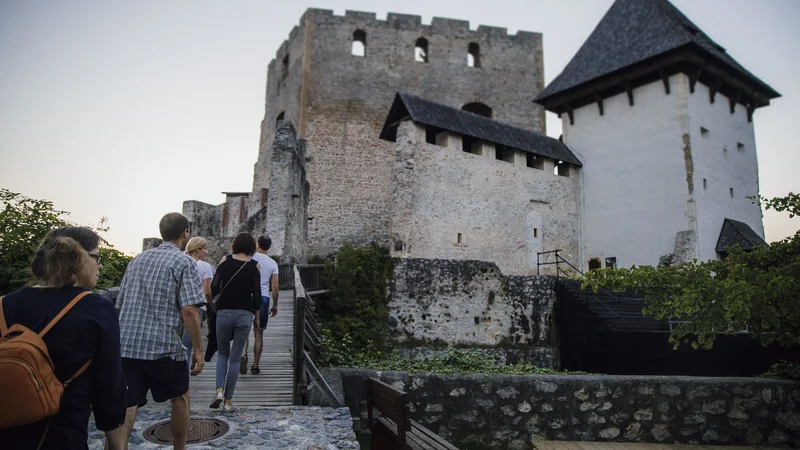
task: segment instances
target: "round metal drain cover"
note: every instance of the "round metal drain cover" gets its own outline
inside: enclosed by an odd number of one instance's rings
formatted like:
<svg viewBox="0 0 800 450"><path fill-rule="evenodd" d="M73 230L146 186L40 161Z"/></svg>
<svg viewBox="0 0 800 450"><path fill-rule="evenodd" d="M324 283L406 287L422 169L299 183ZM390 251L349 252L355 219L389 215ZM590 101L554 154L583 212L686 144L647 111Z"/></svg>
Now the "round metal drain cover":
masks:
<svg viewBox="0 0 800 450"><path fill-rule="evenodd" d="M209 441L220 437L227 433L229 429L229 425L221 420L204 418L206 419L190 419L187 444L199 443ZM159 444L172 444L173 440L170 421L164 421L151 426L144 431L144 438L149 441Z"/></svg>

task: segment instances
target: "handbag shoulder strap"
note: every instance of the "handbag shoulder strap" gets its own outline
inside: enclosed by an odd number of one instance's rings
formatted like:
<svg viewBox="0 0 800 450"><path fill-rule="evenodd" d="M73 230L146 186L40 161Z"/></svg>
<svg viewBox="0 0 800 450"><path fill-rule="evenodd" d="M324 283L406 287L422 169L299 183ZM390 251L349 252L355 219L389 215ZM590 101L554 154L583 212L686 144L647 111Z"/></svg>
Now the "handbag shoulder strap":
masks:
<svg viewBox="0 0 800 450"><path fill-rule="evenodd" d="M248 259L248 261L245 261L242 265L227 282L218 295L221 295L224 291L225 289L236 276L252 259ZM232 256L231 259L233 259Z"/></svg>

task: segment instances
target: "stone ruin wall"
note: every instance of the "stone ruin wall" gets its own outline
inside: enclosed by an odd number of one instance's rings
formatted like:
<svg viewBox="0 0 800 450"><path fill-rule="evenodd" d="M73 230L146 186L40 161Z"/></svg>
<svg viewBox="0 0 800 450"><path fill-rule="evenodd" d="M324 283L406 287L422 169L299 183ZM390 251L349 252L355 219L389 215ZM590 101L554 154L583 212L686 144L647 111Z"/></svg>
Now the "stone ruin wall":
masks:
<svg viewBox="0 0 800 450"><path fill-rule="evenodd" d="M710 445L739 445L800 448L800 383L780 380L749 378L548 375L410 374L404 372L345 369L324 369L325 379L342 395L354 418L359 418L363 428L366 418L364 381L369 377L376 377L395 388L408 393L411 417L460 448L531 450L544 440Z"/></svg>
<svg viewBox="0 0 800 450"><path fill-rule="evenodd" d="M431 258L492 261L507 275L528 275L555 274L555 265L537 267L537 253L559 249L564 258L577 266L579 247L579 167L568 166L569 176L554 175L554 160L542 157L542 169L526 167L526 152L515 151L512 162L496 159L494 144L479 142L474 146L481 154L463 152L461 136L446 132L437 135L438 145L425 143L425 125L407 121L400 124L397 135L391 210L392 256L404 258Z"/></svg>
<svg viewBox="0 0 800 450"><path fill-rule="evenodd" d="M471 102L482 102L494 108L495 119L544 133L544 110L530 100L543 88L542 34L525 32L509 35L505 28L482 27L470 31L468 22L435 17L430 25L423 25L419 16L390 14L384 22L371 13L348 12L343 16L335 16L331 11L309 9L269 65L266 108L254 188L266 187L270 181L263 176L271 149L266 144L274 134L275 120L282 111L285 119L296 122L300 137L307 139L308 177L311 187L309 209L309 256L334 253L345 241L358 245L374 242L387 246L389 239L389 216L394 145L378 138L396 91L406 91L430 100L458 107ZM367 38L366 57L351 56L352 33L358 29L365 31ZM470 68L465 64L469 42L479 43L481 51L481 68ZM414 57L415 42L422 36L429 42L429 63L418 63ZM288 65L284 66L283 59L288 53Z"/></svg>
<svg viewBox="0 0 800 450"><path fill-rule="evenodd" d="M506 362L532 363L540 367L560 368L558 341L555 324L555 277L504 276L495 264L488 262L401 258L397 259L390 286L389 319L392 340L403 354L414 356L428 356L435 350L442 351L450 345L461 348L472 348Z"/></svg>

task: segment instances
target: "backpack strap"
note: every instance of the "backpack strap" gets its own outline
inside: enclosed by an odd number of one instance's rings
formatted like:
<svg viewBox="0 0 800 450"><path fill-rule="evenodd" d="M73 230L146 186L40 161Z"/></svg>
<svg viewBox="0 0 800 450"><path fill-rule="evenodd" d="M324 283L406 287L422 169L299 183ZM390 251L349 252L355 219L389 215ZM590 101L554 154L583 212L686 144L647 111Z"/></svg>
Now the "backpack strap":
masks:
<svg viewBox="0 0 800 450"><path fill-rule="evenodd" d="M5 336L8 332L8 329L3 310L2 305L2 301L3 297L0 297L0 338Z"/></svg>
<svg viewBox="0 0 800 450"><path fill-rule="evenodd" d="M91 293L90 291L84 291L79 294L53 319L51 321L39 334L39 338L43 338L46 333L62 319L65 314L83 298L87 295Z"/></svg>

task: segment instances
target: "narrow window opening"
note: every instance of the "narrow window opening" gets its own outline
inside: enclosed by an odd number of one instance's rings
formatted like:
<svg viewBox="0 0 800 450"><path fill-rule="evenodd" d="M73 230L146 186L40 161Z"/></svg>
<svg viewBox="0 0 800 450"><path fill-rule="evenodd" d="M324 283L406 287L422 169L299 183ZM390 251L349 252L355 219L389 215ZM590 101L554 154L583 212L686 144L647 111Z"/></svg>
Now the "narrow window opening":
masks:
<svg viewBox="0 0 800 450"><path fill-rule="evenodd" d="M554 169L554 175L562 176L565 177L569 177L569 164L564 162L565 161L558 161L555 166Z"/></svg>
<svg viewBox="0 0 800 450"><path fill-rule="evenodd" d="M457 233L457 244L462 244L462 233Z"/></svg>
<svg viewBox="0 0 800 450"><path fill-rule="evenodd" d="M534 238L538 238L538 228L533 228L533 236Z"/></svg>
<svg viewBox="0 0 800 450"><path fill-rule="evenodd" d="M356 56L362 57L366 56L366 47L367 43L366 38L366 33L362 30L358 29L353 34L353 38L351 50L351 55Z"/></svg>
<svg viewBox="0 0 800 450"><path fill-rule="evenodd" d="M709 130L704 127L700 127L701 135L703 137L707 137L709 133Z"/></svg>
<svg viewBox="0 0 800 450"><path fill-rule="evenodd" d="M605 260L605 264L607 268L616 268L617 266L616 257L606 257Z"/></svg>
<svg viewBox="0 0 800 450"><path fill-rule="evenodd" d="M734 189L732 188L729 189L730 197L733 198L734 198Z"/></svg>
<svg viewBox="0 0 800 450"><path fill-rule="evenodd" d="M703 189L707 189L707 179L704 178L703 181Z"/></svg>
<svg viewBox="0 0 800 450"><path fill-rule="evenodd" d="M544 160L545 159L530 153L526 153L526 165L528 168L532 168L536 169L543 170L544 166Z"/></svg>
<svg viewBox="0 0 800 450"><path fill-rule="evenodd" d="M284 112L280 112L276 118L275 126L277 127L280 121L284 120L285 114Z"/></svg>
<svg viewBox="0 0 800 450"><path fill-rule="evenodd" d="M421 37L417 39L415 46L415 61L417 62L428 63L428 43L427 39Z"/></svg>
<svg viewBox="0 0 800 450"><path fill-rule="evenodd" d="M600 258L591 258L590 260L589 258L588 266L589 270L593 270L602 268Z"/></svg>
<svg viewBox="0 0 800 450"><path fill-rule="evenodd" d="M511 148L497 144L496 145L495 159L514 164L514 157L515 149Z"/></svg>
<svg viewBox="0 0 800 450"><path fill-rule="evenodd" d="M479 45L473 42L468 44L468 48L467 63L468 67L472 67L477 68L481 67L480 62L480 52Z"/></svg>
<svg viewBox="0 0 800 450"><path fill-rule="evenodd" d="M739 152L743 152L745 151L745 147L743 143L737 143L737 149Z"/></svg>
<svg viewBox="0 0 800 450"><path fill-rule="evenodd" d="M473 145L479 142L478 140L469 136L464 135L462 138L462 151L469 153L479 155L481 154L479 145Z"/></svg>
<svg viewBox="0 0 800 450"><path fill-rule="evenodd" d="M725 147L723 147L723 154L726 158L727 157L728 151L729 150Z"/></svg>
<svg viewBox="0 0 800 450"><path fill-rule="evenodd" d="M426 143L430 144L437 145L436 138L437 134L441 132L441 130L437 128L430 126L426 126Z"/></svg>
<svg viewBox="0 0 800 450"><path fill-rule="evenodd" d="M282 60L282 76L287 76L288 74L289 63L290 59L290 55L287 53Z"/></svg>
<svg viewBox="0 0 800 450"><path fill-rule="evenodd" d="M493 112L492 108L487 105L483 103L478 102L474 102L463 105L461 109L468 112L489 118L493 118Z"/></svg>

